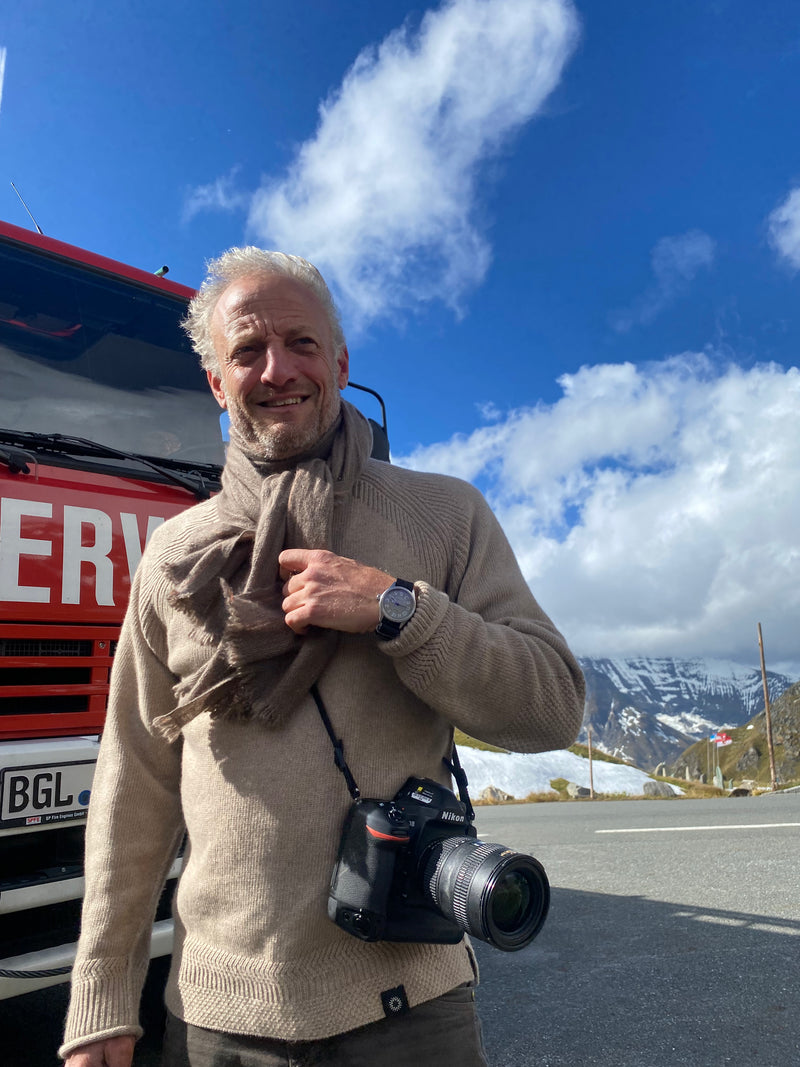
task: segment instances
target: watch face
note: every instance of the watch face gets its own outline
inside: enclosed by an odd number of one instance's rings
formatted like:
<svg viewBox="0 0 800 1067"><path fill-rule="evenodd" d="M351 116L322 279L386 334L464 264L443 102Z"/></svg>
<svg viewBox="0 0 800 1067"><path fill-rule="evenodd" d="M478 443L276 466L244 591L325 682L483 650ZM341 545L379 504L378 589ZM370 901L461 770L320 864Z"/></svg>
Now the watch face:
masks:
<svg viewBox="0 0 800 1067"><path fill-rule="evenodd" d="M384 618L397 623L405 622L413 615L416 605L416 600L414 592L403 587L393 586L384 593L381 598L381 611Z"/></svg>

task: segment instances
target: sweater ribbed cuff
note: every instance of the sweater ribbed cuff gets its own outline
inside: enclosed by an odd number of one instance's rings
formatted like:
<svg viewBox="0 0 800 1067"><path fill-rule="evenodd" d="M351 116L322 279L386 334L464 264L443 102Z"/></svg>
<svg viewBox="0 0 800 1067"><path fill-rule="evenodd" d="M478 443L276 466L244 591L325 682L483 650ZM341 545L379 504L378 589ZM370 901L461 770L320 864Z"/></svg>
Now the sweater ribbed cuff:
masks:
<svg viewBox="0 0 800 1067"><path fill-rule="evenodd" d="M81 1045L124 1034L132 1034L138 1039L144 1033L139 1023L139 1002L144 975L131 975L124 958L83 961L79 972L73 975L71 1000L65 1028L64 1042L57 1054L63 1059Z"/></svg>
<svg viewBox="0 0 800 1067"><path fill-rule="evenodd" d="M391 640L380 644L380 650L393 659L406 656L428 643L445 618L450 605L449 597L444 593L434 589L426 583L421 581L415 583L417 598L417 606L413 617L401 630L398 636Z"/></svg>

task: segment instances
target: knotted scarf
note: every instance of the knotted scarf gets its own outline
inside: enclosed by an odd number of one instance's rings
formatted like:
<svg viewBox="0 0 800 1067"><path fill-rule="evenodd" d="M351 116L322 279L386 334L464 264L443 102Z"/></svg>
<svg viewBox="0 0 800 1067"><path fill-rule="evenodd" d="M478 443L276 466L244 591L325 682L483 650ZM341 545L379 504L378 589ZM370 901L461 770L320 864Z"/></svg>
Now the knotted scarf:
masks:
<svg viewBox="0 0 800 1067"><path fill-rule="evenodd" d="M206 710L213 717L257 721L266 726L280 726L300 703L334 654L339 638L338 631L313 627L300 637L285 622L278 556L284 548L329 549L334 506L348 496L370 453L372 437L368 422L356 408L344 401L327 456L312 456L271 463L246 452L234 439L229 446L217 506L218 520L199 535L181 559L166 565L172 607L188 615L195 624L194 639L213 650L201 667L182 678L174 688L177 706L154 721L156 730L169 741L177 737L184 725Z"/></svg>

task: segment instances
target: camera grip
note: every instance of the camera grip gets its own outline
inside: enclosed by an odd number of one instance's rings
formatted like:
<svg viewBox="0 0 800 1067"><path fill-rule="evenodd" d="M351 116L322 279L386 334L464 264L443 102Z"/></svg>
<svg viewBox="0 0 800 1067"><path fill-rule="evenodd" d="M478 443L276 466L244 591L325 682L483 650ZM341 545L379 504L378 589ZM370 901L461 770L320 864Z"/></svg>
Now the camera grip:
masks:
<svg viewBox="0 0 800 1067"><path fill-rule="evenodd" d="M352 804L343 832L337 863L334 869L328 903L328 915L339 926L361 939L371 941L381 939L385 927L388 895L393 881L396 853L408 844L410 833L409 825L397 808L390 802L360 799Z"/></svg>

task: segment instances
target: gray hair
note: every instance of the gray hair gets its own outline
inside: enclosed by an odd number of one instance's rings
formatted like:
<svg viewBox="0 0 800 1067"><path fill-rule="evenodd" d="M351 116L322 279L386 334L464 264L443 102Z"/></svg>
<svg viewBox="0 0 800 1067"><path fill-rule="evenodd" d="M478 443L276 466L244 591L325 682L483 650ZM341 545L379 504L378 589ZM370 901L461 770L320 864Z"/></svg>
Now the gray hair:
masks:
<svg viewBox="0 0 800 1067"><path fill-rule="evenodd" d="M206 264L206 278L190 303L186 315L181 324L188 335L204 369L218 372L219 365L211 334L211 320L219 298L231 283L241 278L256 275L279 275L303 283L319 299L328 318L337 355L346 344L338 311L328 288L320 272L309 261L293 255L248 246L232 248Z"/></svg>

